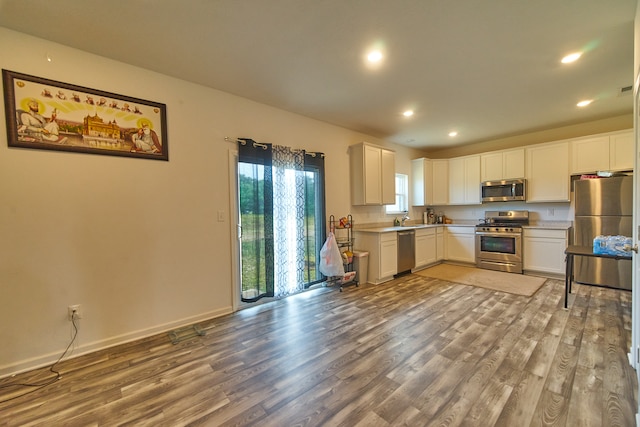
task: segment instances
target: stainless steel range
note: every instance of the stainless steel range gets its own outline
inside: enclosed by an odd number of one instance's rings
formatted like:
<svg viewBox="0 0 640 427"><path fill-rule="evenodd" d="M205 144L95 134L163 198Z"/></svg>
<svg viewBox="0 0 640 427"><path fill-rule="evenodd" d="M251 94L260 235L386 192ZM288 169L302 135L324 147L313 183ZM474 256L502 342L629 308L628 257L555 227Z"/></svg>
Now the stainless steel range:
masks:
<svg viewBox="0 0 640 427"><path fill-rule="evenodd" d="M522 274L522 226L529 224L529 211L515 211L486 211L484 220L475 227L475 239L476 267L481 268Z"/></svg>

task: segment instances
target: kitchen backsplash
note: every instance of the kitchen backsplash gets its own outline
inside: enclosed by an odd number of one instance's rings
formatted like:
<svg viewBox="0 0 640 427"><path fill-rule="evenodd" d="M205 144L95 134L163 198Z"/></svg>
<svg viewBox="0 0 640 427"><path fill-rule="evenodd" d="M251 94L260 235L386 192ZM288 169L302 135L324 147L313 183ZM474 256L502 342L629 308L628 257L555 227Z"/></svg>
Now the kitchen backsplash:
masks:
<svg viewBox="0 0 640 427"><path fill-rule="evenodd" d="M574 211L571 203L537 203L497 202L478 205L452 206L432 206L435 212L443 212L446 217L456 221L476 221L485 216L485 211L492 210L529 210L531 222L549 221L556 222L569 222L574 220ZM352 215L357 227L367 224L392 224L395 217L402 216L398 214L387 214L384 206L352 206ZM427 207L409 207L410 223L422 223L422 214Z"/></svg>

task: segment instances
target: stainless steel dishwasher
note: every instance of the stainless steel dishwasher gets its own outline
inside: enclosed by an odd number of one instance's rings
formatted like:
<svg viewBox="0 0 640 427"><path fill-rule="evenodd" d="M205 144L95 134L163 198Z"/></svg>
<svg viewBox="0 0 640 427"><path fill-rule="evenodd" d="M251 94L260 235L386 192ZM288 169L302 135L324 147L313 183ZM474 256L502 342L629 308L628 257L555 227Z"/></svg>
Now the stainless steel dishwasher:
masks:
<svg viewBox="0 0 640 427"><path fill-rule="evenodd" d="M397 259L397 273L400 274L409 271L415 267L415 230L397 231L398 254Z"/></svg>

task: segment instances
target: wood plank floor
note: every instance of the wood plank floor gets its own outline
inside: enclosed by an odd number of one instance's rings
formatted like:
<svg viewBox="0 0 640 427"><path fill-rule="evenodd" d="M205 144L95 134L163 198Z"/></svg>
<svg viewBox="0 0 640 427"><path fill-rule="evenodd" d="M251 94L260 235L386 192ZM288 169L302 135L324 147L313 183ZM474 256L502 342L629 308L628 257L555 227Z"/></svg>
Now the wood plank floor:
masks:
<svg viewBox="0 0 640 427"><path fill-rule="evenodd" d="M114 426L125 425L148 426L495 426L634 426L638 384L626 354L630 346L631 294L627 292L575 285L569 310L562 309L563 282L549 279L533 297L523 297L409 274L386 284L346 288L342 293L335 288L323 288L245 310L201 324L208 334L173 345L166 334L61 362L62 379L29 395L4 401L27 391L23 388L0 388L0 426ZM41 381L48 377L46 368L1 380L0 384Z"/></svg>

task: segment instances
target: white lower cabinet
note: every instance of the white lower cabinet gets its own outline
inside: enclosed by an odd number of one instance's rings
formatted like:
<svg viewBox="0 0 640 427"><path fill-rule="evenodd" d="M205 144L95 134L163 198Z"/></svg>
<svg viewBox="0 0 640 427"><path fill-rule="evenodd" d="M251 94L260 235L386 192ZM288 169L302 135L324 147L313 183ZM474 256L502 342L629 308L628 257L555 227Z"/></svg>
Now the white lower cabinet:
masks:
<svg viewBox="0 0 640 427"><path fill-rule="evenodd" d="M364 250L369 252L368 269L368 282L376 284L385 282L393 279L393 277L397 272L397 232L361 232L355 231L355 242L357 250Z"/></svg>
<svg viewBox="0 0 640 427"><path fill-rule="evenodd" d="M560 275L565 275L565 251L567 246L568 234L568 230L548 229L531 229L525 228L523 231L523 269L526 271L549 273Z"/></svg>
<svg viewBox="0 0 640 427"><path fill-rule="evenodd" d="M445 259L445 254L444 231L444 227L440 226L436 228L436 261L441 261Z"/></svg>
<svg viewBox="0 0 640 427"><path fill-rule="evenodd" d="M415 230L415 265L414 270L417 270L437 262L437 238L436 227L430 228L419 228Z"/></svg>
<svg viewBox="0 0 640 427"><path fill-rule="evenodd" d="M475 227L457 226L447 226L445 234L445 259L451 261L456 261L468 263L475 263Z"/></svg>

